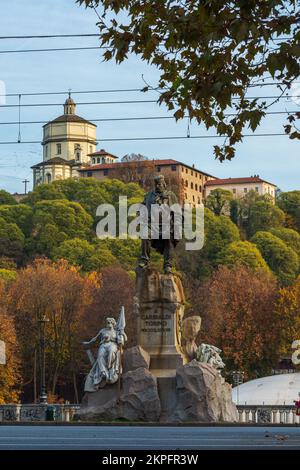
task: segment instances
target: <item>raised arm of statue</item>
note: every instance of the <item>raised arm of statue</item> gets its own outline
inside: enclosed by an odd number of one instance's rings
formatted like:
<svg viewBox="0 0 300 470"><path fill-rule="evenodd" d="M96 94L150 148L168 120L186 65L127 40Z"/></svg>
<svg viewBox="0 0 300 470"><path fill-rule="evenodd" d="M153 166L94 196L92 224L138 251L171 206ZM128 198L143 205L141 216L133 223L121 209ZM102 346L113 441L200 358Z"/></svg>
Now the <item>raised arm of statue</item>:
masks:
<svg viewBox="0 0 300 470"><path fill-rule="evenodd" d="M96 342L96 341L99 337L101 334L102 330L100 330L96 336L89 341L81 343L84 345L89 345L95 342Z"/></svg>

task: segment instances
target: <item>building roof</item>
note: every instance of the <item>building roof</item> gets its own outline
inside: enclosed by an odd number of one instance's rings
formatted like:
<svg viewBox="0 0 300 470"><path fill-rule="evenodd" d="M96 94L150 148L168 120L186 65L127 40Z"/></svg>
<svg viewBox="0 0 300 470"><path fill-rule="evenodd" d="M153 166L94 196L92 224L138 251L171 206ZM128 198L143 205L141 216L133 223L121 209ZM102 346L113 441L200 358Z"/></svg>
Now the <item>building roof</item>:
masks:
<svg viewBox="0 0 300 470"><path fill-rule="evenodd" d="M300 372L294 372L296 373L281 374L260 378L246 382L232 389L232 395L233 401L242 405L246 403L248 405L263 405L261 404L270 405L293 405L293 401L299 399L298 394L300 390Z"/></svg>
<svg viewBox="0 0 300 470"><path fill-rule="evenodd" d="M42 127L44 127L52 123L67 122L76 122L87 123L96 127L97 127L96 124L93 123L77 115L73 114L64 114L50 121Z"/></svg>
<svg viewBox="0 0 300 470"><path fill-rule="evenodd" d="M218 179L217 179L206 182L206 186L228 185L256 183L266 183L276 187L276 185L260 178L259 176L255 176L251 177L232 178Z"/></svg>
<svg viewBox="0 0 300 470"><path fill-rule="evenodd" d="M103 149L101 149L101 150L88 154L88 156L109 156L113 158L118 159L118 157L108 152Z"/></svg>
<svg viewBox="0 0 300 470"><path fill-rule="evenodd" d="M71 160L69 161L64 159L60 157L55 157L48 160L43 161L31 167L32 168L37 168L42 166L55 165L62 165L73 166L75 161L76 160Z"/></svg>
<svg viewBox="0 0 300 470"><path fill-rule="evenodd" d="M79 171L93 171L110 169L125 168L129 165L136 164L134 165L152 164L155 166L181 165L190 169L201 173L205 175L210 177L215 178L215 177L194 167L188 165L184 163L177 161L173 159L154 159L150 160L141 160L125 162L120 162L92 165ZM110 155L106 152L104 153Z"/></svg>

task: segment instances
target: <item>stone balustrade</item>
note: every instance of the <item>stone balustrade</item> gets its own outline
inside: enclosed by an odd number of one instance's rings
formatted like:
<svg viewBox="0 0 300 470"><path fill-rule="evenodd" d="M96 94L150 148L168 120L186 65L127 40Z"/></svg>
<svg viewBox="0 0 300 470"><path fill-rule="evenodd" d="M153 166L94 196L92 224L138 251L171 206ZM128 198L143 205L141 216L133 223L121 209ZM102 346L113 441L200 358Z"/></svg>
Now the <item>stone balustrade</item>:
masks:
<svg viewBox="0 0 300 470"><path fill-rule="evenodd" d="M37 404L13 404L11 405L0 405L0 422L35 422L42 421L53 420L59 422L71 422L80 409L80 405L74 404L66 404L62 405L54 404L43 405ZM265 405L238 405L239 422L246 424L283 424L287 425L300 424L300 416L296 416L296 410L294 406L282 405L275 406ZM50 410L50 420L49 417L49 408ZM47 415L48 408L48 417Z"/></svg>
<svg viewBox="0 0 300 470"><path fill-rule="evenodd" d="M300 416L296 416L296 409L294 406L284 405L270 406L272 405L238 405L237 407L239 415L239 423L250 423L254 424L258 423L275 424L300 424Z"/></svg>
<svg viewBox="0 0 300 470"><path fill-rule="evenodd" d="M46 405L36 404L13 404L9 405L0 405L0 422L24 422L53 421L68 422L73 420L74 416L80 409L80 405L68 404L61 405L57 404L50 404Z"/></svg>

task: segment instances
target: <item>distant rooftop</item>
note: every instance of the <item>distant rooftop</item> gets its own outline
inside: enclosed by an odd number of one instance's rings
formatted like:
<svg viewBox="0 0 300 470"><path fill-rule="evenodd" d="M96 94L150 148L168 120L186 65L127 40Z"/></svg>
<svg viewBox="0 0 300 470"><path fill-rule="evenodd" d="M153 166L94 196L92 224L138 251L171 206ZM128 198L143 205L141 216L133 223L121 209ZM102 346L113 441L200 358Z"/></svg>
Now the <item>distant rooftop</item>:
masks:
<svg viewBox="0 0 300 470"><path fill-rule="evenodd" d="M259 176L253 176L249 177L231 178L220 179L217 179L206 182L206 186L228 185L254 183L266 183L276 187L276 185L265 180L260 178Z"/></svg>
<svg viewBox="0 0 300 470"><path fill-rule="evenodd" d="M161 166L176 165L180 165L188 168L194 171L197 171L205 175L210 177L215 178L214 176L207 173L194 167L178 161L173 159L154 159L150 160L136 160L125 162L120 162L92 165L83 169L78 171L85 171L90 170L92 171L97 170L101 170L121 168L125 168L131 165L136 165L140 166L145 165ZM98 152L105 152L103 153L98 153L90 154L90 156L105 155L112 155L102 149Z"/></svg>

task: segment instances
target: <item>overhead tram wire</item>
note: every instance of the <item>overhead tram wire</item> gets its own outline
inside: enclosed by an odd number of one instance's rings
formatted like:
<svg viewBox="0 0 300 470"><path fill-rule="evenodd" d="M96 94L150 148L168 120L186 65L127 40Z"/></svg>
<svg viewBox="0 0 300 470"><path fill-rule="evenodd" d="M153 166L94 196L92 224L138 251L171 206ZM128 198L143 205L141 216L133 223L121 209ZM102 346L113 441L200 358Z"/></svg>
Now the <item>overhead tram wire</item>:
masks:
<svg viewBox="0 0 300 470"><path fill-rule="evenodd" d="M86 94L109 93L133 92L142 92L143 88L114 89L94 90L72 90L72 94ZM12 97L16 96L17 98L20 94L23 96L31 96L62 95L66 95L70 92L66 90L67 91L63 91L47 92L48 91L42 92L24 92L12 93L0 94L0 96ZM269 86L286 85L282 82L273 82L275 83L270 82L266 83L260 82L256 84L250 85L248 86L252 88L255 87L265 86ZM153 92L159 90L159 87L155 88L149 88L146 93ZM294 85L300 83L299 81L293 81Z"/></svg>
<svg viewBox="0 0 300 470"><path fill-rule="evenodd" d="M28 35L6 36L0 36L0 40L10 40L29 39L39 39L60 38L64 38L85 37L100 37L100 33L78 33L76 34L52 34L32 35ZM276 41L288 40L293 39L293 37L284 37L280 38L274 38L271 40Z"/></svg>
<svg viewBox="0 0 300 470"><path fill-rule="evenodd" d="M118 138L107 138L101 139L101 142L106 142L129 141L137 141L170 140L182 140L189 139L187 140L196 139L207 139L224 138L228 137L226 135L200 136L192 136L188 137L185 135L183 136L172 136L150 137L140 137ZM284 136L288 137L286 133L263 133L261 134L244 134L243 137L263 137ZM40 140L36 141L23 141L19 142L15 141L0 141L0 145L5 145L36 144L41 144Z"/></svg>
<svg viewBox="0 0 300 470"><path fill-rule="evenodd" d="M23 53L44 52L49 52L70 51L91 50L104 49L106 50L111 48L107 46L89 46L87 47L76 47L56 48L36 49L13 50L7 50L1 51L0 49L0 54L4 54Z"/></svg>
<svg viewBox="0 0 300 470"><path fill-rule="evenodd" d="M101 105L122 104L126 104L149 103L157 103L157 100L126 100L122 101L105 101L83 102L78 102L77 105L82 105L86 106L93 105ZM294 98L300 98L300 95L281 95L279 96L245 96L245 98L250 100L259 99L259 100L264 99L275 99L277 100L281 99ZM61 106L61 103L33 103L27 104L21 104L21 107L44 107L57 106ZM5 104L0 106L2 108L10 108L19 107L19 104ZM232 100L239 100L239 97L233 97Z"/></svg>
<svg viewBox="0 0 300 470"><path fill-rule="evenodd" d="M156 120L173 119L175 120L174 116L137 116L135 117L124 117L110 118L106 118L86 119L87 121L94 122L104 122L125 121ZM0 122L0 125L20 125L18 124L24 125L47 124L50 120L44 120L42 121L14 121ZM298 112L298 110L289 110L285 111L274 111L266 112L265 115L289 115L294 114ZM235 116L237 113L226 113L225 116ZM183 117L183 119L190 119L188 115Z"/></svg>

